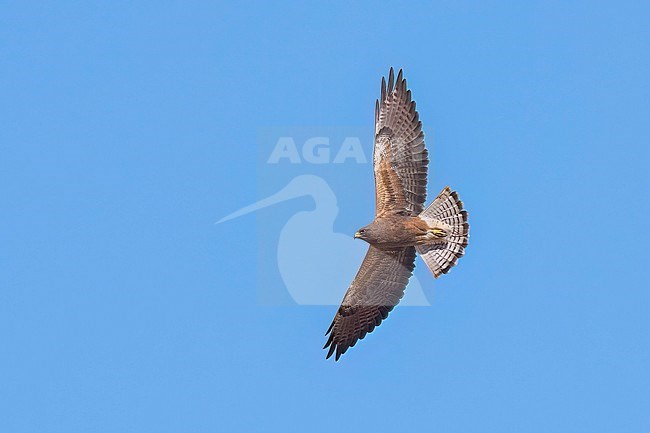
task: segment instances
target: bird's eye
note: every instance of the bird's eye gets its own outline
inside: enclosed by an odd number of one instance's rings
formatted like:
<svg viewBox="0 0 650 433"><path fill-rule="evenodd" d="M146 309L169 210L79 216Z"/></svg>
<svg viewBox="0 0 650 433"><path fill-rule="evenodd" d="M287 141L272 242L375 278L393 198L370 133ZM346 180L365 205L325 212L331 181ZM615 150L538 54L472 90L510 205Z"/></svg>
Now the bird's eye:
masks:
<svg viewBox="0 0 650 433"><path fill-rule="evenodd" d="M361 233L365 233L366 230L364 229L360 229L359 232Z"/></svg>

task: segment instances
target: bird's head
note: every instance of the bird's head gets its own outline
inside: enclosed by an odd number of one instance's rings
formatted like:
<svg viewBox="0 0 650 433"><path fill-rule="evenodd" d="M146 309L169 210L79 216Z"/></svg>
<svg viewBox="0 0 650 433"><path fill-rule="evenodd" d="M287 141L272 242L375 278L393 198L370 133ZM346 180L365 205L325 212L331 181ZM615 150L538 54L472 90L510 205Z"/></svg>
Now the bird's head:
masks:
<svg viewBox="0 0 650 433"><path fill-rule="evenodd" d="M377 236L376 229L372 224L359 229L354 235L354 239L360 239L364 240L369 243L376 241Z"/></svg>

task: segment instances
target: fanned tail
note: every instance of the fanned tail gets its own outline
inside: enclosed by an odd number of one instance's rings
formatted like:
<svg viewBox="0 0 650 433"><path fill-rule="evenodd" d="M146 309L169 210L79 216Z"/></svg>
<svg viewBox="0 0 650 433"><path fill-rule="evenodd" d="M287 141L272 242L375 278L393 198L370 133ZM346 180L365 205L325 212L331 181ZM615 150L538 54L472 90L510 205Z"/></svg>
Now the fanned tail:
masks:
<svg viewBox="0 0 650 433"><path fill-rule="evenodd" d="M451 191L450 187L445 187L432 203L420 214L420 218L427 220L434 220L439 221L451 227L452 231L446 238L446 243L416 246L417 250L430 270L436 278L448 272L464 254L465 248L468 244L469 233L468 214L463 208L463 204L455 191Z"/></svg>

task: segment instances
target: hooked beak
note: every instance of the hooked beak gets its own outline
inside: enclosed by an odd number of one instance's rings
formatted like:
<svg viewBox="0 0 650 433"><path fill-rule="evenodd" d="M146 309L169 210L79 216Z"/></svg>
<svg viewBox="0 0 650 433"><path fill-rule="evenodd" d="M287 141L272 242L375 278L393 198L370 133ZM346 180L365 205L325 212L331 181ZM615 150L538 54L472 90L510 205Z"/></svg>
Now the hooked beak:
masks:
<svg viewBox="0 0 650 433"><path fill-rule="evenodd" d="M361 238L361 235L359 231L357 231L354 235L354 239Z"/></svg>

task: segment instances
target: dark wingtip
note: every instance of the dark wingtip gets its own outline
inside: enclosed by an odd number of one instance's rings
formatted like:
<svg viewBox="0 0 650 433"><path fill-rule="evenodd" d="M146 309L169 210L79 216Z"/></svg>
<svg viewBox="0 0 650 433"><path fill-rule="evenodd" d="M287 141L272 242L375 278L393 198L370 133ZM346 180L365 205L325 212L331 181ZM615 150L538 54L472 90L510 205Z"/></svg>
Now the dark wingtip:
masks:
<svg viewBox="0 0 650 433"><path fill-rule="evenodd" d="M332 355L334 352L336 348L336 344L332 344L329 348L328 352L326 356L326 359L329 359Z"/></svg>
<svg viewBox="0 0 650 433"><path fill-rule="evenodd" d="M333 320L331 324L328 328L328 329L325 334L326 336L330 333L333 328L335 321Z"/></svg>
<svg viewBox="0 0 650 433"><path fill-rule="evenodd" d="M380 104L378 99L376 99L375 110L375 124L377 124L379 120L379 116Z"/></svg>
<svg viewBox="0 0 650 433"><path fill-rule="evenodd" d="M323 347L323 349L325 349L331 345L333 341L333 334L331 334Z"/></svg>

